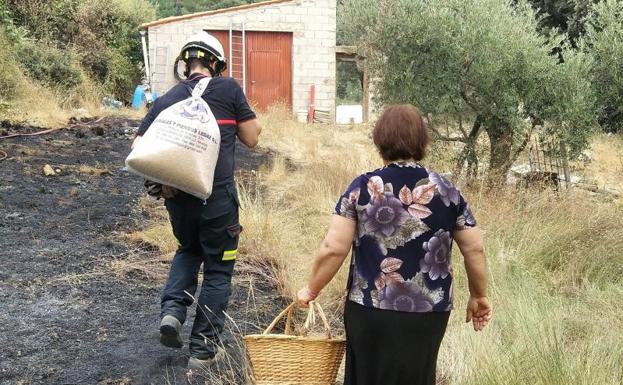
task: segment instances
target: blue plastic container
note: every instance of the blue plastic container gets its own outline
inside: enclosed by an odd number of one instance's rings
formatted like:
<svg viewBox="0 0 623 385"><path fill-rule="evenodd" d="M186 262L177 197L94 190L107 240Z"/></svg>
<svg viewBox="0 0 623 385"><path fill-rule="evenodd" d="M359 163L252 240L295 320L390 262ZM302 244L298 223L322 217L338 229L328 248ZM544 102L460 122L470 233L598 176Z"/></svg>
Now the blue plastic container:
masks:
<svg viewBox="0 0 623 385"><path fill-rule="evenodd" d="M146 86L144 85L138 85L135 90L132 101L132 108L137 109L137 110L146 105L147 102L146 97L145 90ZM152 98L154 102L156 98L157 98L157 96L156 92L152 92Z"/></svg>

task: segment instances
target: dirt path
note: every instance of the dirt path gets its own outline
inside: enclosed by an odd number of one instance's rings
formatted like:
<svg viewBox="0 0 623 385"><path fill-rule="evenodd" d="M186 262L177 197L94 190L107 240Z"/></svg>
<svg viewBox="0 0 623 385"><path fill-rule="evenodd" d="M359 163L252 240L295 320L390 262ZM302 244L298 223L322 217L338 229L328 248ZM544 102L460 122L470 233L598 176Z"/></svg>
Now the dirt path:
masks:
<svg viewBox="0 0 623 385"><path fill-rule="evenodd" d="M121 278L111 269L112 262L134 256L153 256L153 252L122 242L121 235L145 226L147 214L136 207L143 190L141 180L121 170L137 122L118 118L109 118L99 122L38 137L18 138L0 141L0 148L9 155L0 165L0 384L109 384L173 384L186 382L185 362L187 350L177 351L161 347L157 341L160 284L139 276ZM248 286L253 274L247 267L244 274L238 274L230 308L232 317L240 321L249 332L270 317L269 310L249 315ZM266 153L242 151L238 157L239 169L256 169L270 157ZM253 285L257 299L271 303L278 299L275 289L256 280ZM44 176L41 169L47 164L61 171L57 176ZM235 342L230 351L235 352Z"/></svg>

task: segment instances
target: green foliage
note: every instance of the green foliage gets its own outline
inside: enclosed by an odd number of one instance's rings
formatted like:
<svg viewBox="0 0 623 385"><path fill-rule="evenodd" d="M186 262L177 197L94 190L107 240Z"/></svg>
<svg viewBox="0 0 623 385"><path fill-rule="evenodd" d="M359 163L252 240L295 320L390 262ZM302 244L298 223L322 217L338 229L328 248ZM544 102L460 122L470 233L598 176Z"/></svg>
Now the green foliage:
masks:
<svg viewBox="0 0 623 385"><path fill-rule="evenodd" d="M585 25L587 16L591 8L592 3L597 3L602 0L528 0L536 11L536 15L539 21L539 31L547 37L555 31L559 31L566 34L571 44L575 47L577 39L581 37L585 31Z"/></svg>
<svg viewBox="0 0 623 385"><path fill-rule="evenodd" d="M88 75L101 85L105 92L121 99L129 100L133 90L142 77L142 53L138 30L140 24L155 19L155 9L148 0L39 0L24 1L16 0L1 0L7 3L11 18L19 28L26 30L30 41L20 45L23 55L20 60L27 70L31 71L34 77L47 85L61 86L66 88L75 86L81 82L80 70L76 65L75 51L79 55L77 59Z"/></svg>
<svg viewBox="0 0 623 385"><path fill-rule="evenodd" d="M180 13L181 15L198 12L218 9L236 6L263 1L265 0L180 0L181 6ZM159 18L172 16L176 15L176 0L151 0L153 4L157 6L157 15Z"/></svg>
<svg viewBox="0 0 623 385"><path fill-rule="evenodd" d="M75 56L67 51L63 51L52 46L43 45L32 41L24 41L17 46L17 58L30 77L49 87L64 89L70 89L75 87L82 83L83 79L82 71L76 64Z"/></svg>
<svg viewBox="0 0 623 385"><path fill-rule="evenodd" d="M592 71L592 83L597 92L598 103L600 110L600 124L609 131L623 131L623 3L615 0L607 0L594 7L590 16L590 22L587 28L586 44L581 47L586 53L593 55L594 59Z"/></svg>
<svg viewBox="0 0 623 385"><path fill-rule="evenodd" d="M138 29L141 23L154 19L155 15L153 7L145 0L99 0L82 2L77 11L76 16L80 21L77 32L72 41L79 47L82 54L82 64L90 73L93 77L104 85L106 91L118 98L129 99L134 88L142 76L141 64L142 60L141 44L138 35Z"/></svg>
<svg viewBox="0 0 623 385"><path fill-rule="evenodd" d="M358 69L356 63L352 62L338 62L337 65L336 93L337 99L337 104L356 104L362 102L362 74Z"/></svg>
<svg viewBox="0 0 623 385"><path fill-rule="evenodd" d="M156 14L157 18L163 18L177 15L176 14L176 0L150 0L150 1L156 9Z"/></svg>
<svg viewBox="0 0 623 385"><path fill-rule="evenodd" d="M51 41L60 46L67 45L75 34L78 20L75 17L76 11L79 5L83 0L5 0L13 20L15 24L27 30L29 37L39 40Z"/></svg>
<svg viewBox="0 0 623 385"><path fill-rule="evenodd" d="M0 57L0 68L3 68L0 72L0 108L1 110L1 105L15 97L17 93L19 84L18 81L21 73L18 65L16 62L12 43L10 41L3 30L0 28L0 50L3 54Z"/></svg>
<svg viewBox="0 0 623 385"><path fill-rule="evenodd" d="M378 0L339 0L337 6L337 45L353 45L360 41L365 34L369 26L373 26L376 22L380 4Z"/></svg>
<svg viewBox="0 0 623 385"><path fill-rule="evenodd" d="M191 13L224 8L242 5L257 2L261 0L193 0L195 1L187 0L183 0L183 9L185 13Z"/></svg>
<svg viewBox="0 0 623 385"><path fill-rule="evenodd" d="M586 146L593 119L593 98L588 77L589 57L569 53L569 60L561 64L550 53L554 45L537 33L537 22L530 7L524 3L515 5L497 0L381 0L377 9L383 9L382 17L375 17L374 10L364 9L360 1L344 1L351 14L360 14L355 20L366 24L349 26L348 31L368 31L359 39L363 55L368 58L368 68L373 77L380 79L377 85L377 100L383 104L412 103L431 114L449 116L462 121L478 121L487 133L491 143L490 167L495 174L502 176L523 147L527 136L534 124L544 123L551 133L568 142L574 151Z"/></svg>
<svg viewBox="0 0 623 385"><path fill-rule="evenodd" d="M0 27L6 35L6 38L14 42L19 41L25 37L26 33L25 29L16 27L10 14L7 9L6 5L5 0L0 0Z"/></svg>

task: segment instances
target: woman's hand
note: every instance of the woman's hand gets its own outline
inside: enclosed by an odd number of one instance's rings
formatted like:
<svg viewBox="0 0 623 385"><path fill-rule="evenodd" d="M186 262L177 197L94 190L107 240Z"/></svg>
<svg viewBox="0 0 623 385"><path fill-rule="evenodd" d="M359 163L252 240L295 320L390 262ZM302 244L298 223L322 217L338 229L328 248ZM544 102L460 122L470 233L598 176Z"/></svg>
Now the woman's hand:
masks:
<svg viewBox="0 0 623 385"><path fill-rule="evenodd" d="M480 331L484 329L484 328L492 318L492 307L487 297L476 297L470 296L467 306L466 322L472 321L473 325L475 331Z"/></svg>
<svg viewBox="0 0 623 385"><path fill-rule="evenodd" d="M296 296L295 301L299 307L307 308L309 304L309 303L317 298L318 294L311 291L308 287L307 285L299 290Z"/></svg>

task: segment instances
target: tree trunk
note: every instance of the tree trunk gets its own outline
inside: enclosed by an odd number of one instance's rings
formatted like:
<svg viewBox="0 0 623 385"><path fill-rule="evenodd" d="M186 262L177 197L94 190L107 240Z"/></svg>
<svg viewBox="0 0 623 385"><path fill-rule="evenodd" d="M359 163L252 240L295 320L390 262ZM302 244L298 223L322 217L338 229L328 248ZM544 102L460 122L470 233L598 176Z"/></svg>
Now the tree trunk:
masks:
<svg viewBox="0 0 623 385"><path fill-rule="evenodd" d="M489 185L497 185L504 184L506 180L506 176L512 164L513 151L513 129L504 123L499 121L494 121L487 124L486 130L490 140L490 165L488 179Z"/></svg>
<svg viewBox="0 0 623 385"><path fill-rule="evenodd" d="M470 132L465 138L465 145L459 156L454 169L453 173L457 178L461 175L464 169L465 163L467 160L467 172L468 178L473 178L478 172L478 162L476 148L478 138L481 132L482 120L480 116L477 116Z"/></svg>

